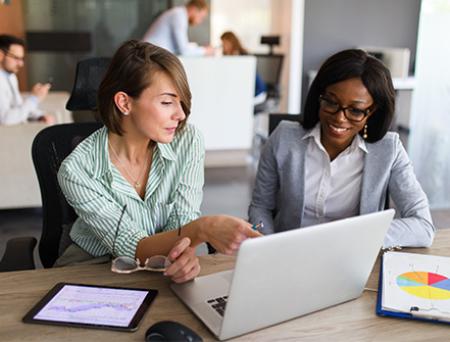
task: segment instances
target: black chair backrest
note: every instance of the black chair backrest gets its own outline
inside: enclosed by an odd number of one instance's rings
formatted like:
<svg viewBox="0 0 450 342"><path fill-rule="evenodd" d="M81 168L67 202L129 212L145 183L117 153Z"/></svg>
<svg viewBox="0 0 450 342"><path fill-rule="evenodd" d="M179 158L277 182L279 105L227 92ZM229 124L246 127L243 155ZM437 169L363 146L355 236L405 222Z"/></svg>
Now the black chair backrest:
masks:
<svg viewBox="0 0 450 342"><path fill-rule="evenodd" d="M38 133L33 142L32 147L32 157L40 187L43 210L43 223L41 237L39 244L39 253L43 266L47 268L52 267L59 255L59 244L62 232L62 225L73 223L77 216L72 208L67 202L59 186L57 179L57 173L62 162L80 142L102 126L100 123L93 122L91 123L77 123L49 126Z"/></svg>
<svg viewBox="0 0 450 342"><path fill-rule="evenodd" d="M287 113L282 114L275 113L273 114L269 114L269 128L268 133L269 135L273 132L280 122L284 120L291 121L295 121L301 123L302 123L303 119L303 115L301 114L285 114Z"/></svg>
<svg viewBox="0 0 450 342"><path fill-rule="evenodd" d="M97 90L110 63L111 59L104 57L97 57L79 61L77 64L75 79L71 95L66 105L66 109L73 111L86 110L96 110L97 104Z"/></svg>
<svg viewBox="0 0 450 342"><path fill-rule="evenodd" d="M257 62L256 70L259 75L266 84L268 89L268 95L275 97L279 96L279 87L284 55L280 54L255 54Z"/></svg>

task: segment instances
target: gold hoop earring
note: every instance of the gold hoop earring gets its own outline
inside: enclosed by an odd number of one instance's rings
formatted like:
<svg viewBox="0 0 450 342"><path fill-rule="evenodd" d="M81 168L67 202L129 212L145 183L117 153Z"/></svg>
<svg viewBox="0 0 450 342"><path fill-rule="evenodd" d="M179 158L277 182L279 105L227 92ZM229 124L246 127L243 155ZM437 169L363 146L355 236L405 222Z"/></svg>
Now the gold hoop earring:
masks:
<svg viewBox="0 0 450 342"><path fill-rule="evenodd" d="M363 139L367 140L366 139L368 138L367 129L367 123L364 127L363 135Z"/></svg>

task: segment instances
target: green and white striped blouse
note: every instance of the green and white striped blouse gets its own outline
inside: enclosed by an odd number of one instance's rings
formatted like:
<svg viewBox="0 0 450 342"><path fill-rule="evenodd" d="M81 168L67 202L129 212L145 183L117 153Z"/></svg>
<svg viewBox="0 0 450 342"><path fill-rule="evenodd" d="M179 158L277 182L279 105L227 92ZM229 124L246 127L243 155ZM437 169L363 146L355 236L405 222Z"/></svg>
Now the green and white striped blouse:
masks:
<svg viewBox="0 0 450 342"><path fill-rule="evenodd" d="M70 236L75 243L93 256L112 254L116 256L129 256L134 258L138 242L143 238L161 232L175 229L199 217L204 177L204 143L200 132L191 125L186 125L184 129L178 132L170 144L157 144L153 154L153 159L146 188L145 198L141 199L135 190L123 177L115 166L110 161L108 151L108 131L106 127L101 128L83 141L76 148L63 162L58 173L58 181L68 202L79 216L72 228ZM119 225L120 214L126 203L126 210ZM117 236L113 251L113 246L117 228Z"/></svg>

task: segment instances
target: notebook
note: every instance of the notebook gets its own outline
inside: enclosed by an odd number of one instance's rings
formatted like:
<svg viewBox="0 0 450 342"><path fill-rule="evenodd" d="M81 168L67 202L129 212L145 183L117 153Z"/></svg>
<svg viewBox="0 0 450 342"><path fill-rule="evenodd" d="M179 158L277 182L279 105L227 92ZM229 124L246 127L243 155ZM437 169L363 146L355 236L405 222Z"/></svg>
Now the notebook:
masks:
<svg viewBox="0 0 450 342"><path fill-rule="evenodd" d="M385 211L283 232L244 241L239 250L234 271L221 272L197 278L192 282L170 285L173 291L205 324L220 340L227 339L275 324L359 297L364 288L394 214L394 209Z"/></svg>
<svg viewBox="0 0 450 342"><path fill-rule="evenodd" d="M387 316L412 319L428 320L450 324L450 258L446 257L400 252L386 252L383 256L383 260L381 265L378 297L377 304L377 314L381 316Z"/></svg>

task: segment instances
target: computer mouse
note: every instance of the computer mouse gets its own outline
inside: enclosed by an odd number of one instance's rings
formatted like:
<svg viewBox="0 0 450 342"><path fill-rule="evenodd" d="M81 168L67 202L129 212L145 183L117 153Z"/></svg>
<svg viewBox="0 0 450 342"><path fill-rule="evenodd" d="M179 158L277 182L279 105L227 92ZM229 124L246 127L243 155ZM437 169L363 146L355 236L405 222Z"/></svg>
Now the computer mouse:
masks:
<svg viewBox="0 0 450 342"><path fill-rule="evenodd" d="M191 329L180 323L172 321L160 321L151 326L147 331L145 335L145 342L160 341L178 341L199 342L203 341L201 337Z"/></svg>

